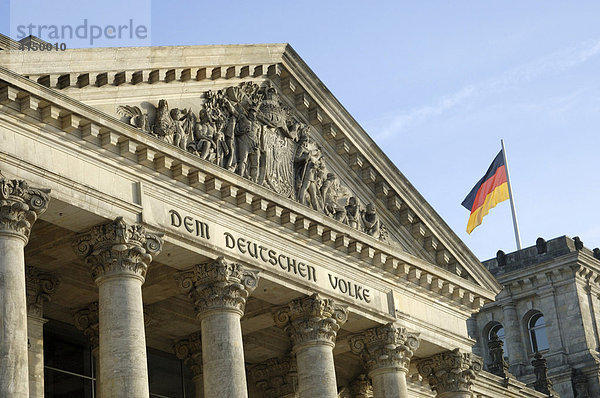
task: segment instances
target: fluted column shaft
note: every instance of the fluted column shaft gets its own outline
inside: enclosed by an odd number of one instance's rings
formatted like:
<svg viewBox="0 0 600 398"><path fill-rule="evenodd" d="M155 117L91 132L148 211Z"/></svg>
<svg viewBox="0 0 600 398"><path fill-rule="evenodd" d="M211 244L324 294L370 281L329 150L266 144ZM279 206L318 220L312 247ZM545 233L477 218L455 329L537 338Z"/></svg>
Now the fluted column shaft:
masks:
<svg viewBox="0 0 600 398"><path fill-rule="evenodd" d="M348 317L348 311L346 307L337 304L331 299L325 299L316 294L312 296L292 301L288 306L281 309L275 314L275 323L288 332L293 344L293 351L296 355L298 378L298 391L300 398L311 398L315 397L330 398L337 398L337 386L333 353L337 332L342 324L346 322Z"/></svg>
<svg viewBox="0 0 600 398"><path fill-rule="evenodd" d="M201 327L203 339L202 347L203 357L203 374L206 381L204 388L206 397L236 396L247 397L247 389L242 336L240 320L240 315L230 312L218 312L209 314L203 318ZM232 395L223 395L224 384L232 383L226 389Z"/></svg>
<svg viewBox="0 0 600 398"><path fill-rule="evenodd" d="M107 224L95 227L90 232L78 236L73 246L77 254L84 258L87 265L91 267L92 275L99 289L98 313L99 321L99 347L100 377L102 381L100 388L102 398L125 397L149 397L149 392L143 307L141 287L153 254L159 254L163 242L157 235L149 234L141 225L128 225L121 217L116 220Z"/></svg>
<svg viewBox="0 0 600 398"><path fill-rule="evenodd" d="M408 398L406 376L411 358L420 343L417 334L410 333L404 328L390 324L370 329L360 334L350 337L349 342L351 350L362 358L372 380L374 398Z"/></svg>
<svg viewBox="0 0 600 398"><path fill-rule="evenodd" d="M30 188L24 180L9 180L0 174L0 360L0 397L23 398L29 398L28 359L27 328L27 310L25 272L24 248L27 243L32 226L40 214L46 210L48 202L47 190Z"/></svg>
<svg viewBox="0 0 600 398"><path fill-rule="evenodd" d="M258 283L257 273L246 270L241 264L229 263L221 257L216 260L195 266L192 271L180 273L177 277L181 288L187 292L196 309L198 319L201 321L202 347L202 370L204 382L204 397L209 398L231 397L244 398L248 396L240 318L244 312L246 300Z"/></svg>
<svg viewBox="0 0 600 398"><path fill-rule="evenodd" d="M99 290L99 339L100 377L103 381L100 394L104 397L134 396L145 397L149 396L145 333L141 287L143 280L132 275L115 275L110 277L103 278L97 282Z"/></svg>

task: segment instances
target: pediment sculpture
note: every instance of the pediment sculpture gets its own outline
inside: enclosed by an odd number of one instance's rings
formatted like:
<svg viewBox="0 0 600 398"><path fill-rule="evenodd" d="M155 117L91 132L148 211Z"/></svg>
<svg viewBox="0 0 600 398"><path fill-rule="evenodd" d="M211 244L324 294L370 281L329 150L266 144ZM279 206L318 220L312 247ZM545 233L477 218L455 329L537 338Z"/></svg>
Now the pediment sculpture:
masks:
<svg viewBox="0 0 600 398"><path fill-rule="evenodd" d="M303 204L382 241L388 241L389 235L378 214L375 206L370 203L365 205L342 184L336 175L327 169L321 148L311 137L311 127L300 121L282 100L274 86L268 83L262 87L250 81L215 91L205 92L205 101L197 113L190 109L169 108L167 101L162 98L149 114L137 106L125 105L117 107L117 112L130 124L148 134L156 137L263 186L279 194ZM153 121L148 120L153 113Z"/></svg>

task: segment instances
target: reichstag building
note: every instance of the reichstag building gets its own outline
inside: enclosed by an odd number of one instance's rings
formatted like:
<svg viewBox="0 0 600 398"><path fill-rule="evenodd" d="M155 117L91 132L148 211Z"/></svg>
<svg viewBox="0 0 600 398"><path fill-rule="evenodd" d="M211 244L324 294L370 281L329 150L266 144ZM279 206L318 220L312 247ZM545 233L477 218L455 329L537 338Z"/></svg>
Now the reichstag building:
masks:
<svg viewBox="0 0 600 398"><path fill-rule="evenodd" d="M0 36L0 397L17 397L308 398L427 397L450 398L547 397L522 382L487 372L483 359L471 352L475 341L467 332L467 319L493 300L502 287L446 224L288 44L77 49L62 51L19 51L19 43Z"/></svg>

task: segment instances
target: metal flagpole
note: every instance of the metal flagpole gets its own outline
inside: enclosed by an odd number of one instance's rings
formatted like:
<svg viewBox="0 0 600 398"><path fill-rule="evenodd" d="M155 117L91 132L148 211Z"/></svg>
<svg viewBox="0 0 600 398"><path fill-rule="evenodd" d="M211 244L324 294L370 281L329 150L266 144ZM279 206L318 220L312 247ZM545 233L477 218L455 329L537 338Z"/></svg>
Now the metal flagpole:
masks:
<svg viewBox="0 0 600 398"><path fill-rule="evenodd" d="M508 189L513 221L514 230L517 247L518 251L522 249L520 235L515 206L513 194L510 180L509 169L507 161L507 156L505 147L503 139L501 139L501 143L503 154L505 168L506 172Z"/></svg>

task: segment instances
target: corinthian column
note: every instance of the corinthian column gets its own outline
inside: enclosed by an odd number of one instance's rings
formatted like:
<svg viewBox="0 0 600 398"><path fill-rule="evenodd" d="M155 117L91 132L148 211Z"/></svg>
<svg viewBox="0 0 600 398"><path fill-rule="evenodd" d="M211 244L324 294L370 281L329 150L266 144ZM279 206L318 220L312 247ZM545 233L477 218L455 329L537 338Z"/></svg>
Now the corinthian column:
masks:
<svg viewBox="0 0 600 398"><path fill-rule="evenodd" d="M346 323L348 316L348 309L344 306L338 305L331 299L322 298L317 293L312 296L295 300L275 313L274 317L276 325L287 331L293 343L293 352L296 356L298 375L298 390L300 398L337 398L337 386L333 354L337 332L342 324Z"/></svg>
<svg viewBox="0 0 600 398"><path fill-rule="evenodd" d="M470 353L463 353L456 349L455 350L437 354L421 361L417 364L417 368L422 377L428 380L430 387L437 393L436 398L473 398L471 387L475 378L482 368L482 359Z"/></svg>
<svg viewBox="0 0 600 398"><path fill-rule="evenodd" d="M392 323L365 331L359 335L352 336L348 341L352 352L361 356L369 375L372 380L374 398L408 398L408 393L406 380L410 359L419 345L418 335L407 332L405 328L396 327Z"/></svg>
<svg viewBox="0 0 600 398"><path fill-rule="evenodd" d="M50 273L41 271L34 267L26 266L26 273L27 316L28 329L29 352L28 359L29 385L29 398L44 398L44 377L43 334L43 325L48 321L43 316L43 304L50 301L51 295L55 293L59 283L58 278L54 275Z"/></svg>
<svg viewBox="0 0 600 398"><path fill-rule="evenodd" d="M200 332L190 334L186 337L175 342L173 349L178 359L183 360L185 365L192 371L194 386L195 384L195 398L204 398L203 384L202 363L202 341Z"/></svg>
<svg viewBox="0 0 600 398"><path fill-rule="evenodd" d="M28 183L22 180L9 180L0 174L0 397L25 398L29 397L27 325L27 309L25 275L24 246L27 244L31 229L38 216L46 210L48 203L48 190L30 188Z"/></svg>
<svg viewBox="0 0 600 398"><path fill-rule="evenodd" d="M76 253L85 260L99 289L99 339L100 375L101 381L100 390L102 398L121 397L148 397L149 393L143 308L141 287L144 281L148 266L152 260L152 255L158 254L162 247L162 240L158 235L147 233L142 225L129 225L120 217L111 222L92 228L89 232L79 235L73 243L73 247Z"/></svg>
<svg viewBox="0 0 600 398"><path fill-rule="evenodd" d="M191 271L179 273L176 277L182 289L187 292L194 305L198 318L201 322L203 374L204 382L204 395L208 398L233 397L244 398L248 397L240 319L244 312L246 301L258 282L258 273L247 270L240 264L226 262L222 256L216 260L197 265Z"/></svg>

